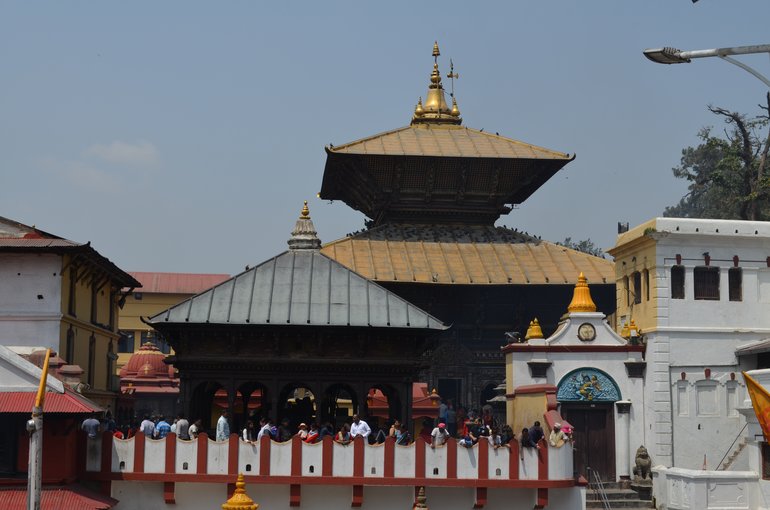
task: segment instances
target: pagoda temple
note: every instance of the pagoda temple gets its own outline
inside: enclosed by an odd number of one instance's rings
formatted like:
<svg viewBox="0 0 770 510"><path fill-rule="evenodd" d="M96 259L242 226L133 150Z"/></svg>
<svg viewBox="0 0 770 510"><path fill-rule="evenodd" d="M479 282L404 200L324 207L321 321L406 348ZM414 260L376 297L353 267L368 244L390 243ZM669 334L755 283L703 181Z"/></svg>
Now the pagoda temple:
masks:
<svg viewBox="0 0 770 510"><path fill-rule="evenodd" d="M411 302L453 327L443 333L437 347L424 354L427 367L422 378L442 396L476 409L495 396L494 388L504 380L504 361L499 347L506 342L506 333L525 331L531 318L537 316L546 332L554 331L563 312L562 303L568 300L581 271L589 280L597 307L608 315L615 310L614 270L612 262L545 241L516 229L495 226L495 221L526 200L575 156L464 126L454 93L448 103L438 65L439 47L433 44L434 63L426 98L417 102L410 125L327 149L327 158L320 195L322 199L341 200L367 217L364 230L323 246L322 253ZM447 77L457 77L452 68Z"/></svg>

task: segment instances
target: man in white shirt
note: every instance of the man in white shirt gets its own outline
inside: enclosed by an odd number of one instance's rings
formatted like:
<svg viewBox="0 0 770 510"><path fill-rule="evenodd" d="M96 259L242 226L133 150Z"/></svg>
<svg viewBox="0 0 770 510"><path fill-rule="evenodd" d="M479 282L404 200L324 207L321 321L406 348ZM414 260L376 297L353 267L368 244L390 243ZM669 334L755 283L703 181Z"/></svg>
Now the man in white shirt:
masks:
<svg viewBox="0 0 770 510"><path fill-rule="evenodd" d="M227 410L223 410L221 415L217 422L216 433L216 441L225 441L229 438L230 432L229 423L227 419L228 418L228 414Z"/></svg>
<svg viewBox="0 0 770 510"><path fill-rule="evenodd" d="M367 438L371 432L369 425L365 421L361 420L357 414L353 414L353 422L351 426L350 433L352 439L360 435L365 438Z"/></svg>
<svg viewBox="0 0 770 510"><path fill-rule="evenodd" d="M145 415L143 420L140 425L140 431L147 437L152 438L154 434L155 426L154 422L150 419L149 415Z"/></svg>
<svg viewBox="0 0 770 510"><path fill-rule="evenodd" d="M445 423L441 422L435 427L431 433L431 448L435 448L437 446L441 446L445 444L449 436Z"/></svg>

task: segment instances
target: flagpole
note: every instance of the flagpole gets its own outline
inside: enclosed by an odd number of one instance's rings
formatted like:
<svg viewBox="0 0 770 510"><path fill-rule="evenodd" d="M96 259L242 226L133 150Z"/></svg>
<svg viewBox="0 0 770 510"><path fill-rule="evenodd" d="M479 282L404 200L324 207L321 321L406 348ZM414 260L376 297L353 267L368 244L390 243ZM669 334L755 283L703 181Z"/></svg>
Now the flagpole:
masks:
<svg viewBox="0 0 770 510"><path fill-rule="evenodd" d="M47 349L38 390L32 412L32 417L27 422L27 431L30 433L28 471L27 502L27 510L40 510L41 506L42 476L43 411L49 364L51 350Z"/></svg>

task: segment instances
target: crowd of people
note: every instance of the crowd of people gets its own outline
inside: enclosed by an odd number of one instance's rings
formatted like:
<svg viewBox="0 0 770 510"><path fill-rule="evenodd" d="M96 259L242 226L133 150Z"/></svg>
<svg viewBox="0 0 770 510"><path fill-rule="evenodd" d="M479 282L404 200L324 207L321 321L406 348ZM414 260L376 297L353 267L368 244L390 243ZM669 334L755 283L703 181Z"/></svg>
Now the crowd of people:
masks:
<svg viewBox="0 0 770 510"><path fill-rule="evenodd" d="M541 440L545 440L545 433L539 421L535 421L531 427L523 428L518 437L508 424L500 424L494 417L491 407L485 406L480 415L472 411L468 413L462 408L455 411L451 401L441 402L437 419L425 419L419 436L433 448L444 445L451 439L457 440L460 446L470 448L482 441L487 441L493 449L509 447L512 441L518 442L522 456L525 448L541 448ZM389 436L399 445L407 445L414 441L408 427L397 419L390 421L388 426L373 428L355 413L350 422L346 421L335 428L331 422L309 424L302 422L293 427L289 418L285 418L277 425L268 417L250 417L239 435L242 440L248 442L257 442L266 436L277 442L289 441L295 436L308 443L316 443L329 436L338 443L347 445L360 435L370 444L383 444ZM183 440L195 440L202 431L201 419L196 419L191 423L181 414L171 417L145 415L142 421L134 427L118 427L108 411L100 421L96 414L84 420L80 427L93 439L101 432L108 432L120 439L127 439L141 433L147 438L162 439L172 432ZM553 447L559 447L572 442L572 428L567 424L553 423L547 442ZM216 424L215 437L217 441L226 441L230 436L230 416L228 410L223 410Z"/></svg>

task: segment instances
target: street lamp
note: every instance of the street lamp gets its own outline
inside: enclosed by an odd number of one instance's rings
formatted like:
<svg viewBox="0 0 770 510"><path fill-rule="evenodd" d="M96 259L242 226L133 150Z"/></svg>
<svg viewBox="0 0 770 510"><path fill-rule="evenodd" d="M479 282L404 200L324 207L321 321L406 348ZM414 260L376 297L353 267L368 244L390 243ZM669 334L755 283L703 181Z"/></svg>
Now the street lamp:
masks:
<svg viewBox="0 0 770 510"><path fill-rule="evenodd" d="M713 57L718 57L747 71L762 81L766 86L770 87L770 80L754 69L747 65L731 57L730 55L739 55L763 53L770 54L770 44L759 45L701 50L684 51L669 47L643 50L644 55L650 60L656 63L665 64L671 64L690 63L691 59Z"/></svg>

